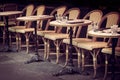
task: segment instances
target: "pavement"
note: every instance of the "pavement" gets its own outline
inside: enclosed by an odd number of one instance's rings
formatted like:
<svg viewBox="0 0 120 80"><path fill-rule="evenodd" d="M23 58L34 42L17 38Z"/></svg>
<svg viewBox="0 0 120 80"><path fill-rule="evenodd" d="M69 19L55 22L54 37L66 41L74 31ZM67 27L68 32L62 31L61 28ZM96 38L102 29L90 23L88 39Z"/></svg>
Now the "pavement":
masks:
<svg viewBox="0 0 120 80"><path fill-rule="evenodd" d="M102 71L103 68L98 69L97 76L96 78L91 77L93 76L93 71L92 67L90 68L86 68L84 72L85 73L75 74L65 74L58 76L53 76L54 73L58 73L61 70L63 70L63 65L65 61L65 55L61 55L60 58L60 63L58 64L55 63L55 56L53 55L51 55L50 60L51 58L51 62L45 61L35 62L27 64L24 63L31 58L31 55L35 54L35 51L32 49L31 49L29 54L25 53L25 50L22 50L18 52L0 52L0 80L102 80L103 78L104 71ZM40 50L39 53L40 56L43 56L43 50ZM107 80L111 80L110 73L107 78ZM76 61L75 59L74 62L75 67L77 66ZM116 79L116 80L120 80L120 77Z"/></svg>

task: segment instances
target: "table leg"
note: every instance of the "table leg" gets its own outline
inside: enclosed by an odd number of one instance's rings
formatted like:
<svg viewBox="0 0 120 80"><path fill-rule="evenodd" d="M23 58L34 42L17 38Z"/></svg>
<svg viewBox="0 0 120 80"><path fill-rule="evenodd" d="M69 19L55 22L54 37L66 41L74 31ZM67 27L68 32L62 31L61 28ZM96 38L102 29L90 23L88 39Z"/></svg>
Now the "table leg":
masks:
<svg viewBox="0 0 120 80"><path fill-rule="evenodd" d="M8 16L5 16L5 21L6 19L5 24L6 29L5 32L6 36L5 40L5 44L2 50L0 50L2 52L12 52L17 50L12 50L10 47L9 32L8 29L9 26L8 21Z"/></svg>
<svg viewBox="0 0 120 80"><path fill-rule="evenodd" d="M115 57L115 48L117 44L117 38L112 38L112 50L111 61L112 67L111 65L112 73L111 80L115 80L115 66L116 62Z"/></svg>
<svg viewBox="0 0 120 80"><path fill-rule="evenodd" d="M73 60L72 47L73 49L72 44L72 39L73 31L72 27L70 27L69 34L70 41L69 48L69 58L68 63L65 67L61 68L63 69L61 70L57 73L54 73L53 76L58 76L68 74L80 74L80 70L74 67Z"/></svg>

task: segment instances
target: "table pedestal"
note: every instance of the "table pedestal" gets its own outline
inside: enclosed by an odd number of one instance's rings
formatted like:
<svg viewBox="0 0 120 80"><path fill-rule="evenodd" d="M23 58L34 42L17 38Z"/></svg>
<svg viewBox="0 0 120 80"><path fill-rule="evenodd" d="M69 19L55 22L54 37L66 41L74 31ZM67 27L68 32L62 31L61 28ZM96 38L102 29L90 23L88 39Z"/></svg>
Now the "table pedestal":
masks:
<svg viewBox="0 0 120 80"><path fill-rule="evenodd" d="M35 48L35 52L36 52L31 58L31 59L25 62L25 63L29 64L28 63L36 62L43 61L43 59L38 53L38 42L37 29L40 25L40 22L37 22L38 21L45 20L53 18L53 16L43 15L39 16L29 16L21 17L17 18L17 20L24 21L33 21L31 22L35 21L36 21L36 22L37 26L34 27L35 35L35 46L36 44Z"/></svg>
<svg viewBox="0 0 120 80"><path fill-rule="evenodd" d="M9 34L8 27L9 27L8 22L8 16L5 16L5 21L6 19L5 23L6 31L5 29L6 33L5 31L6 35L5 43L6 43L0 51L1 52L13 52L18 50L13 50L10 46Z"/></svg>
<svg viewBox="0 0 120 80"><path fill-rule="evenodd" d="M115 66L116 62L115 55L115 48L117 44L117 38L112 38L112 54L110 59L111 61L111 63L112 67L111 65L112 73L111 80L115 80Z"/></svg>
<svg viewBox="0 0 120 80"><path fill-rule="evenodd" d="M72 39L73 31L72 27L70 27L69 34L70 41L69 48L69 58L67 66L63 67L62 70L61 70L58 72L53 74L53 76L58 76L68 74L80 74L81 73L80 69L74 67L73 60L72 47L73 49L72 44Z"/></svg>
<svg viewBox="0 0 120 80"><path fill-rule="evenodd" d="M6 22L5 20L5 25L6 29L5 32L7 39L5 39L6 46L5 44L3 48L3 49L0 50L1 52L5 52L3 51L8 52L15 51L17 50L13 50L10 48L9 39L9 35L8 26L9 28L8 20L9 16L14 15L21 14L23 12L21 11L7 11L3 12L0 12L0 16L6 17L5 18Z"/></svg>
<svg viewBox="0 0 120 80"><path fill-rule="evenodd" d="M35 62L43 61L43 58L39 55L38 50L38 40L37 31L37 27L34 27L35 31L35 53L36 51L35 55L32 56L31 59L25 62L27 64ZM39 24L36 25L39 26Z"/></svg>

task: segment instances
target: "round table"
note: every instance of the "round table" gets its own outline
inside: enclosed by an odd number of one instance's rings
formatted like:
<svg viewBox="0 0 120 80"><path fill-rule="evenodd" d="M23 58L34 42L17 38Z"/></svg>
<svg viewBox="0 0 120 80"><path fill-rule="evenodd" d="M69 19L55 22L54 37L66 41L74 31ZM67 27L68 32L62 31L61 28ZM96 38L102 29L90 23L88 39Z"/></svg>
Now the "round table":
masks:
<svg viewBox="0 0 120 80"><path fill-rule="evenodd" d="M88 34L88 35L96 37L105 38L112 38L112 52L111 59L112 69L112 73L111 80L114 80L115 76L114 72L115 72L114 68L115 70L115 49L117 42L117 38L119 38L120 36L120 34L116 33L115 34L111 33L106 33L102 31L96 31L96 32L92 30L93 31L89 31Z"/></svg>
<svg viewBox="0 0 120 80"><path fill-rule="evenodd" d="M69 66L68 64L68 68L67 65L65 69L64 67L62 71L61 69L58 73L56 73L52 75L58 76L64 74L70 74L79 73L77 72L73 69L74 64L73 66L73 61L72 56L73 58L72 49L72 39L73 31L73 27L86 26L91 24L92 22L92 21L84 19L77 19L73 20L67 20L66 22L62 21L56 21L58 20L52 21L50 23L51 26L62 27L70 27L69 32L70 43L69 46L69 57L70 55L68 62ZM66 69L68 70L65 70ZM65 71L65 72L64 73L64 71Z"/></svg>
<svg viewBox="0 0 120 80"><path fill-rule="evenodd" d="M14 15L21 14L23 12L21 11L3 11L5 12L0 12L0 16L1 16L5 17L5 21L6 25L5 23L6 31L7 32L5 32L7 36L6 42L7 40L6 44L7 42L7 48L8 46L7 52L12 50L10 50L9 37L9 33L8 29L9 25L8 24L8 20L9 16Z"/></svg>
<svg viewBox="0 0 120 80"><path fill-rule="evenodd" d="M18 17L17 20L22 21L32 21L45 20L53 18L53 16L47 15L39 15L35 16L28 16ZM39 23L36 24L38 25L34 27L35 33L35 38L36 50L35 49L36 53L32 58L31 56L31 59L24 63L26 63L37 62L42 60L39 55L38 52L38 39L37 32L37 28L39 25Z"/></svg>

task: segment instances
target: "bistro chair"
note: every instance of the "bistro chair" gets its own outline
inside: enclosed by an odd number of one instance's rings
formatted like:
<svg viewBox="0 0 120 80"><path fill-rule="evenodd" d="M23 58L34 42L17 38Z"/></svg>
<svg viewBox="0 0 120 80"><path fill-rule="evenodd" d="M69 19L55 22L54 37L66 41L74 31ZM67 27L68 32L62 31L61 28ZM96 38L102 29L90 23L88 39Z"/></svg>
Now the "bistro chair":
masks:
<svg viewBox="0 0 120 80"><path fill-rule="evenodd" d="M21 39L20 34L17 33L16 30L23 29L27 28L26 27L26 24L28 28L31 24L31 22L23 21L17 21L17 25L15 26L9 27L8 29L10 33L10 37L9 35L10 41L10 45L14 42L12 40L14 35L16 39L15 43L17 47L17 50L19 50L19 42L21 42ZM31 16L34 8L34 5L32 4L28 4L30 5L25 6L25 9L24 7L22 11L23 13L19 15L19 17L26 16ZM24 33L24 30L23 31ZM25 36L26 36L26 35L25 34Z"/></svg>
<svg viewBox="0 0 120 80"><path fill-rule="evenodd" d="M44 38L48 39L47 40L47 58L49 58L50 52L50 41L53 41L54 44L56 49L56 54L55 52L56 56L56 63L59 63L60 47L61 43L62 43L63 39L68 38L69 38L69 28L67 28L65 33L62 33L62 31L58 33L56 32L57 33L45 34ZM71 20L78 19L80 15L80 9L78 8L71 8L67 10L63 15L64 16L68 16L68 19L73 19ZM73 29L73 36L75 36L75 34L74 34L77 28L75 26ZM61 22L61 24L62 24L62 23ZM61 30L62 30L62 29L61 28ZM51 37L51 35L52 35L52 36Z"/></svg>
<svg viewBox="0 0 120 80"><path fill-rule="evenodd" d="M27 47L26 53L30 53L29 52L30 43L29 45L30 41L30 39L29 41L30 37L32 37L34 30L34 28L30 26L26 26L26 28L24 29L17 29L16 32L18 34L23 34L24 35L26 40L26 45L25 43L26 49ZM34 10L32 14L33 15L43 15L45 11L45 6L43 5L39 5L41 6L37 6ZM38 20L36 25L33 26L35 26L39 24L40 25L42 25L42 21L40 20ZM19 44L21 48L22 46L22 45L21 41L19 41L20 43ZM39 29L37 30L41 29L41 26L40 26L36 28ZM19 38L19 39L23 37L18 36Z"/></svg>
<svg viewBox="0 0 120 80"><path fill-rule="evenodd" d="M101 51L101 49L108 46L109 45L108 41L109 43L109 39L107 38L102 38L104 39L100 41L96 40L95 41L94 37L92 41L88 41L82 40L84 41L79 40L74 42L73 40L74 44L75 42L74 46L75 46L79 49L81 50L82 58L82 67L84 70L85 64L84 58L85 54L88 54L84 52L87 51L91 54L93 61L93 65L92 63L94 71L93 78L95 78L96 77L97 67L98 66L97 63L98 60L97 59L98 56ZM119 13L117 12L110 12L108 13L102 17L101 21L98 23L98 27L101 28L102 27L103 28L103 25L102 25L105 21L106 23L106 25L104 24L105 27L104 28L109 28L113 25L118 24L119 20ZM81 55L80 54L79 50L77 50L79 54L77 55Z"/></svg>
<svg viewBox="0 0 120 80"><path fill-rule="evenodd" d="M89 31L93 29L93 26L92 25L88 25L87 28L86 37L84 38L80 37L82 38L79 38L79 34L81 33L81 25L79 28L76 35L76 38L73 38L72 42L73 46L76 50L78 54L78 69L80 66L82 61L82 70L83 68L84 60L83 62L84 58L84 55L83 50L79 47L78 46L79 42L81 43L92 42L93 40L94 39L95 41L95 38L92 39L90 37L89 39L88 32ZM102 11L100 10L93 10L89 12L83 17L83 19L87 19L93 21L95 23L99 24L103 15ZM64 43L66 44L66 60L65 67L67 65L68 59L68 54L69 56L68 52L68 48L69 44L70 44L69 39L64 39L63 42ZM82 56L82 60L81 62L81 58Z"/></svg>
<svg viewBox="0 0 120 80"><path fill-rule="evenodd" d="M101 51L105 56L105 71L103 80L106 80L109 67L110 67L109 64L109 60L111 59L109 59L112 54L112 47L105 47L107 48L103 48ZM120 38L118 38L118 40L115 50L115 58L117 63L119 64L119 61L117 61L117 57L118 59L120 56ZM119 65L118 64L118 66L119 66ZM115 68L115 70L116 70L116 69Z"/></svg>
<svg viewBox="0 0 120 80"><path fill-rule="evenodd" d="M99 23L103 14L101 10L93 10L89 12L83 17L83 19L87 19L97 23ZM88 31L92 29L92 25L88 25L87 27L87 31L85 36L87 37L83 38L80 38L79 36L82 31L81 32L82 26L79 26L79 27L76 34L75 39L74 37L72 42L73 44L74 45L74 42L77 41L92 41L92 39L88 38ZM66 44L66 60L65 64L66 66L68 61L68 57L69 53L68 55L68 49L70 42L69 41L71 40L67 39L64 39L63 42L64 43ZM75 47L78 52L78 67L80 67L80 59L81 55L79 51L81 51ZM73 47L74 47L74 46L73 46Z"/></svg>
<svg viewBox="0 0 120 80"><path fill-rule="evenodd" d="M44 37L45 34L51 33L55 33L57 31L56 28L57 30L56 26L54 29L50 29L48 28L52 26L49 25L50 21L54 20L54 18L50 19L48 19L47 23L46 23L44 31L43 29L41 29L37 30L37 35L39 39L40 42L41 38L42 38L44 45L44 59L46 59L47 55L46 43L46 39ZM62 15L63 15L63 14L67 8L66 6L60 6L52 10L52 13L51 11L50 16L55 16L56 14L59 15L59 14ZM42 45L42 44L43 43L39 44ZM43 27L42 24L41 26Z"/></svg>
<svg viewBox="0 0 120 80"><path fill-rule="evenodd" d="M18 10L18 5L14 3L10 3L2 5L1 11L2 9L3 13L5 11L14 11ZM5 18L6 17L1 17L0 25L2 32L3 46L5 44L6 32L6 28L5 23L6 25L5 21L6 23ZM9 27L14 26L12 25L16 25L16 19L17 15L13 15L8 17L8 21L9 23L8 22Z"/></svg>

